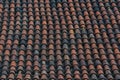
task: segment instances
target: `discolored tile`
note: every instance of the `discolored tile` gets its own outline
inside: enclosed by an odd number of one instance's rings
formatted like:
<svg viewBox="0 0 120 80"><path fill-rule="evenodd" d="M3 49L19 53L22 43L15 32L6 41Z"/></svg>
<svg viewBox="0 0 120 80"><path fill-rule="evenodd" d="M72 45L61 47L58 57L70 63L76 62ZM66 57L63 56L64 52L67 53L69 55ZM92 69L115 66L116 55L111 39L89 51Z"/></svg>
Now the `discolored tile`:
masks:
<svg viewBox="0 0 120 80"><path fill-rule="evenodd" d="M56 79L61 80L67 79L69 80L73 79L78 80L114 80L112 79L119 80L120 78L120 66L119 68L120 62L120 50L119 46L120 42L120 31L119 27L120 21L120 11L119 13L120 1L118 0L89 0L33 0L22 0L24 1L16 0L7 1L9 0L2 1L0 1L0 27L1 25L0 32L0 80L4 80L8 79L13 80L19 79L17 80L40 80L38 79L47 80L49 79L56 80Z"/></svg>

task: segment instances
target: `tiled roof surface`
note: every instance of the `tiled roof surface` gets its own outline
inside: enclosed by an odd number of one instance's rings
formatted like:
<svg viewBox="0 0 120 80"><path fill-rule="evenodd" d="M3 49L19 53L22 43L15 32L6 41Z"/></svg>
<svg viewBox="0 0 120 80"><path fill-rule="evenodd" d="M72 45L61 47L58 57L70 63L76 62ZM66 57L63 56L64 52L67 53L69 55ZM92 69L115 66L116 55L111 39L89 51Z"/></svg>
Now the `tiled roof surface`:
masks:
<svg viewBox="0 0 120 80"><path fill-rule="evenodd" d="M51 80L49 79L56 80L113 80L120 80L120 0L4 0L0 0L0 80Z"/></svg>

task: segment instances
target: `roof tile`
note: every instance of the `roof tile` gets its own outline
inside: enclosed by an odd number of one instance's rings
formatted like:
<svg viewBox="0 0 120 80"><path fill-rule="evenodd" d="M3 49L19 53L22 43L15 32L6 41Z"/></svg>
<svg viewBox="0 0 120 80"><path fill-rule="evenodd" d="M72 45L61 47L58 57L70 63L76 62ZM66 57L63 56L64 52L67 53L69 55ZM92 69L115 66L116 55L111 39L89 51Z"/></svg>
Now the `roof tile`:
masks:
<svg viewBox="0 0 120 80"><path fill-rule="evenodd" d="M97 0L39 0L33 0L35 1L29 0L23 0L21 3L20 0L13 0L9 1L0 1L0 26L1 24L0 33L0 69L0 79L21 79L19 80L27 79L31 80L33 79L37 80L42 79L58 79L62 80L67 79L74 79L79 80L83 79L85 80L92 79L99 80L97 79L106 80L108 79L111 80L115 79L118 80L120 79L120 73L119 69L120 61L120 54L119 56L120 50L119 46L120 40L120 36L119 25L120 23L119 0L115 1L116 0L103 0L105 1L100 0L96 1Z"/></svg>

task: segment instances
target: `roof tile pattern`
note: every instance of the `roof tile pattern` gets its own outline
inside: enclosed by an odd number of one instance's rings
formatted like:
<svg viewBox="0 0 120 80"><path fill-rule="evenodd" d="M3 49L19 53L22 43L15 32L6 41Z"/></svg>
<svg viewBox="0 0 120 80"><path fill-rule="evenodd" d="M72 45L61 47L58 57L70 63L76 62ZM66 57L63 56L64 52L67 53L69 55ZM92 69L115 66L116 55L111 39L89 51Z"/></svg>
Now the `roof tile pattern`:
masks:
<svg viewBox="0 0 120 80"><path fill-rule="evenodd" d="M0 58L0 80L72 80L120 80L120 22L120 0L4 0L0 0Z"/></svg>

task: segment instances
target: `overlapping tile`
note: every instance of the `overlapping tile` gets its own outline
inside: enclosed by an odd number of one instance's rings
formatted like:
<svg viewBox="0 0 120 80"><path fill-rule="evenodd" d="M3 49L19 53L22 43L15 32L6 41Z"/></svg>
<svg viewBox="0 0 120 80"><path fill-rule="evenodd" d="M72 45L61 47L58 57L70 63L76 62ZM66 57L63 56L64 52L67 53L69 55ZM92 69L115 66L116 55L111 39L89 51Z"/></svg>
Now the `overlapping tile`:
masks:
<svg viewBox="0 0 120 80"><path fill-rule="evenodd" d="M120 40L120 14L119 10L120 6L120 0L1 0L0 3L0 61L0 80L58 80L120 80Z"/></svg>

